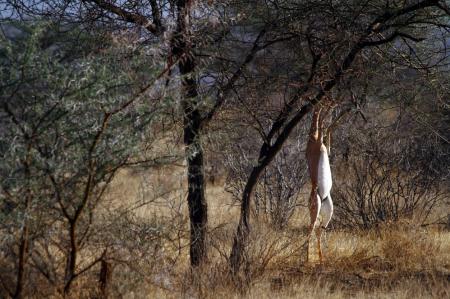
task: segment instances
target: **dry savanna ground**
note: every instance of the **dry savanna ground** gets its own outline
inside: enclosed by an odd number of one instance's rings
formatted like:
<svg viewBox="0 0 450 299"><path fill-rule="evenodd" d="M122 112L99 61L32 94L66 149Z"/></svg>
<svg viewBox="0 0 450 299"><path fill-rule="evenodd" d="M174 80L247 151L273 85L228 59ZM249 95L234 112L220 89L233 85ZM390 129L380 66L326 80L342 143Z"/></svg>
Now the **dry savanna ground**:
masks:
<svg viewBox="0 0 450 299"><path fill-rule="evenodd" d="M155 238L155 249L146 257L131 265L118 264L114 267L110 296L126 298L274 298L345 298L349 297L370 298L450 298L450 232L445 228L433 226L423 227L407 221L395 224L389 224L367 231L329 229L324 236L325 262L319 263L313 245L309 263L305 261L306 250L305 246L306 230L308 219L306 207L298 207L288 229L277 231L271 228L264 219L252 219L252 230L251 243L246 255L245 273L238 282L229 277L227 269L227 259L238 217L239 208L225 191L223 181L208 186L207 193L209 205L209 262L202 269L191 272L188 265L188 223L185 199L183 168L171 167L150 172L124 171L117 178L110 192L110 202L103 208L132 207L137 221L159 223L164 231L159 239ZM306 199L307 193L301 195Z"/></svg>

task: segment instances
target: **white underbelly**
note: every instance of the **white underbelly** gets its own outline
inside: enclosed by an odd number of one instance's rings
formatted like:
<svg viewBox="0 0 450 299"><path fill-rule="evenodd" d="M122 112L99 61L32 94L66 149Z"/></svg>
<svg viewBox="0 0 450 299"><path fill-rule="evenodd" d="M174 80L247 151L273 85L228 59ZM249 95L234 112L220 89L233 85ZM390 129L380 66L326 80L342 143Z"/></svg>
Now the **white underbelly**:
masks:
<svg viewBox="0 0 450 299"><path fill-rule="evenodd" d="M328 155L326 149L327 148L325 148L321 150L319 161L318 174L318 193L322 200L324 199L330 194L332 186L332 179L331 172Z"/></svg>

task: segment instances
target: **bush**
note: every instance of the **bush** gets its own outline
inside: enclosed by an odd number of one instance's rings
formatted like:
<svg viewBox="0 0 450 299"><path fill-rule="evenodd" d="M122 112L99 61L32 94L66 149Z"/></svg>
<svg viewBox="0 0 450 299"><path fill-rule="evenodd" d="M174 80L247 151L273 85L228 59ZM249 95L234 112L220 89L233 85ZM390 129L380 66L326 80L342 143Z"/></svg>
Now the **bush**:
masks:
<svg viewBox="0 0 450 299"><path fill-rule="evenodd" d="M139 99L136 95L142 92L157 70L156 60L148 59L148 51L144 48L139 49L124 43L115 43L105 37L102 51L76 57L70 56L65 44L60 44L56 32L60 32L55 24L34 24L35 30L20 23L19 35L13 36L0 35L0 90L0 195L2 200L0 234L3 239L0 248L9 271L2 273L1 281L16 281L10 284L7 293L18 296L32 280L24 278L32 273L46 280L58 290L67 293L75 280L102 260L106 253L107 243L99 242L96 238L103 229L92 230L93 225L96 221L96 209L105 196L107 188L120 169L130 163L135 164L140 158L142 141L148 138L150 125L158 116L158 107ZM73 28L64 31L66 35L73 35L88 48L98 38ZM89 263L81 263L82 255L90 253ZM34 265L33 271L27 269L29 265ZM8 273L17 273L15 278Z"/></svg>
<svg viewBox="0 0 450 299"><path fill-rule="evenodd" d="M286 227L296 208L299 204L299 198L298 193L307 181L308 177L306 162L302 157L302 144L298 142L294 142L285 146L278 154L269 166L264 171L254 192L254 213L260 217L267 217L275 229L282 229ZM251 163L247 154L243 153L243 149L239 147L236 153L227 156L226 163L228 168L227 191L231 193L236 200L241 199L240 195L244 188L248 173L247 172Z"/></svg>
<svg viewBox="0 0 450 299"><path fill-rule="evenodd" d="M378 135L376 141L369 133L362 148L353 148L352 153L347 162L341 161L341 173L335 175L335 184L332 192L335 209L334 223L338 226L352 228L356 227L367 229L385 222L394 222L405 219L413 219L419 223L425 223L434 209L444 198L444 193L440 188L440 182L431 178L427 178L420 169L415 168L408 163L410 153L405 148L405 143L401 140L396 143L390 139L382 138ZM342 170L345 169L345 176ZM357 147L359 143L354 143Z"/></svg>

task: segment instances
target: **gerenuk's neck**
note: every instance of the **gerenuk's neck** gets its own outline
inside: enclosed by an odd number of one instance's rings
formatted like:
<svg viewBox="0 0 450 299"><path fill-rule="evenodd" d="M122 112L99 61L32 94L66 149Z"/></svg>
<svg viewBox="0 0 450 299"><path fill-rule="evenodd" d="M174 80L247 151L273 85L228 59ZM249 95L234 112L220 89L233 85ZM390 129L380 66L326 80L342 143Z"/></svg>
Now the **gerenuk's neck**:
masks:
<svg viewBox="0 0 450 299"><path fill-rule="evenodd" d="M320 125L320 121L321 117L320 116L322 108L320 107L316 107L313 111L313 116L309 133L309 136L310 140L315 141L317 141L321 139Z"/></svg>

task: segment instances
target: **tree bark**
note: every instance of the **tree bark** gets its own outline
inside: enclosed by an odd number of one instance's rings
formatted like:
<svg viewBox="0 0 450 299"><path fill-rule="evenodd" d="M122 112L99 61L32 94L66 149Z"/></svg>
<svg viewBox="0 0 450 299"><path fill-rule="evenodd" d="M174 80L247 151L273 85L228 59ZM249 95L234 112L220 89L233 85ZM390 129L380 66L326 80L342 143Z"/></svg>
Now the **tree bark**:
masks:
<svg viewBox="0 0 450 299"><path fill-rule="evenodd" d="M240 219L230 255L230 263L231 271L233 275L237 274L240 268L246 245L250 231L249 219L250 217L250 208L251 196L261 174L264 170L271 162L275 157L277 153L281 150L282 146L287 139L294 128L322 97L324 93L319 93L319 95L309 103L303 106L289 122L285 126L273 144L271 144L264 142L260 150L258 164L253 168L245 186L242 199Z"/></svg>
<svg viewBox="0 0 450 299"><path fill-rule="evenodd" d="M182 0L178 0L177 5L178 13L177 17L178 27L172 43L172 54L179 59L178 67L182 78L183 95L182 104L183 111L184 139L186 158L188 166L188 195L187 199L189 208L190 226L190 258L191 266L195 267L201 265L206 259L207 210L207 204L205 196L204 168L203 151L201 143L201 131L203 120L199 105L197 86L197 82L194 75L196 65L192 51L192 46L190 38L190 21L189 17L191 1Z"/></svg>
<svg viewBox="0 0 450 299"><path fill-rule="evenodd" d="M77 254L78 248L76 238L76 220L70 222L69 234L70 242L70 250L67 256L66 267L65 271L64 294L64 295L68 295L72 283L75 277L75 273Z"/></svg>
<svg viewBox="0 0 450 299"><path fill-rule="evenodd" d="M105 299L109 298L108 297L109 286L111 281L112 275L112 267L110 263L104 258L101 261L101 267L99 275L100 293L100 298Z"/></svg>
<svg viewBox="0 0 450 299"><path fill-rule="evenodd" d="M26 258L28 251L28 224L25 223L21 236L19 247L19 253L18 268L16 286L13 298L17 299L22 298L23 294L22 295L23 290L25 266L26 262Z"/></svg>
<svg viewBox="0 0 450 299"><path fill-rule="evenodd" d="M240 219L235 237L233 243L232 250L230 256L230 263L232 274L236 274L241 266L245 248L250 231L249 219L250 217L250 202L253 191L258 181L259 177L264 169L261 165L253 168L245 186L242 199L241 208Z"/></svg>
<svg viewBox="0 0 450 299"><path fill-rule="evenodd" d="M159 7L158 4L157 0L150 0L150 6L151 6L153 22L158 32L161 32L162 30L161 12Z"/></svg>
<svg viewBox="0 0 450 299"><path fill-rule="evenodd" d="M30 166L31 162L31 147L32 149L31 141L25 133L25 138L30 142L27 146L27 153L26 158L23 163L25 171L25 177L27 186L25 191L24 214L23 225L19 245L19 254L16 285L14 293L13 298L17 299L23 297L24 279L27 261L29 246L29 228L28 215L31 201L32 197L30 184L31 176ZM6 110L9 111L9 109L5 103Z"/></svg>
<svg viewBox="0 0 450 299"><path fill-rule="evenodd" d="M188 167L188 201L190 221L190 260L192 266L199 266L206 259L206 244L205 244L207 229L207 204L204 191L205 187L204 178L203 152L200 139L200 116L198 110L192 108L193 103L186 100L184 111L185 115L184 120L184 142L186 147L186 151Z"/></svg>

